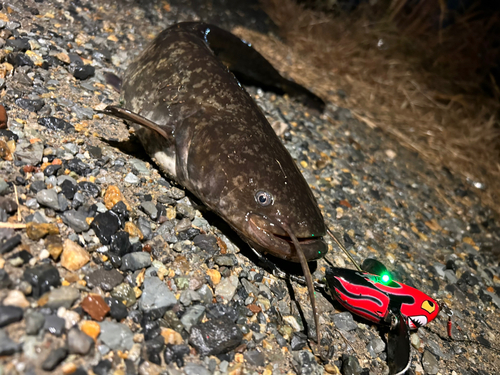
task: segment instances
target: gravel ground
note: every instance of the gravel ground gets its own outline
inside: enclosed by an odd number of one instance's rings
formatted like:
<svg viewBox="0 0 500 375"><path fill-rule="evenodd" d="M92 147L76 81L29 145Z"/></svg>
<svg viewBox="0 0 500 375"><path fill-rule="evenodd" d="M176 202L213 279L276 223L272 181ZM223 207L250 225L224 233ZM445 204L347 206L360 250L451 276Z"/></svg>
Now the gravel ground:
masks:
<svg viewBox="0 0 500 375"><path fill-rule="evenodd" d="M4 2L0 15L0 73L1 101L8 111L8 130L0 130L0 221L20 228L0 228L0 374L42 374L48 372L71 374L323 374L387 374L384 336L377 327L353 316L322 292L317 293L322 337L321 346L312 344L315 333L306 287L273 277L225 225L193 202L189 194L161 175L136 144L123 122L100 115L98 110L119 100L117 92L105 84L104 72L122 73L147 42L171 23L202 18L229 28L238 24L264 32L273 29L268 20L251 4L240 9L218 1L206 6L200 2L121 2L28 0ZM382 260L401 280L448 304L454 311L453 341L445 340L447 316L442 312L428 327L412 334L413 358L410 374L495 374L500 366L499 347L500 272L498 250L500 231L491 211L480 203L472 188L446 170L432 170L417 157L382 133L356 121L349 110L331 105L319 118L287 98L248 88L284 141L316 195L328 226L340 234L356 260L372 257ZM338 266L350 266L332 245L327 260ZM327 263L323 259L314 266L314 278L322 279ZM280 263L281 268L300 275L297 265Z"/></svg>

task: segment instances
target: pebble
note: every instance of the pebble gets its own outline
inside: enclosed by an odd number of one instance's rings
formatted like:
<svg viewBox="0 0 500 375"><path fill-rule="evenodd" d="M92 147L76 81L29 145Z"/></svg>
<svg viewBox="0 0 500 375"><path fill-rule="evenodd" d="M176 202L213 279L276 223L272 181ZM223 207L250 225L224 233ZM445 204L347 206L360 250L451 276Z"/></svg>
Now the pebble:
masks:
<svg viewBox="0 0 500 375"><path fill-rule="evenodd" d="M3 329L0 329L0 356L5 356L14 354L14 353L22 351L23 344L21 343L17 343L12 340Z"/></svg>
<svg viewBox="0 0 500 375"><path fill-rule="evenodd" d="M110 292L111 296L122 302L128 307L132 306L136 302L136 298L135 293L133 289L130 285L126 283L122 283L116 287ZM143 292L141 297L144 296L144 290Z"/></svg>
<svg viewBox="0 0 500 375"><path fill-rule="evenodd" d="M63 250L63 244L60 236L56 235L48 235L45 239L45 246L48 251L50 255L54 260L58 259Z"/></svg>
<svg viewBox="0 0 500 375"><path fill-rule="evenodd" d="M17 142L16 149L14 153L14 159L24 164L31 165L35 165L39 164L42 160L43 156L43 144L40 142L31 143Z"/></svg>
<svg viewBox="0 0 500 375"><path fill-rule="evenodd" d="M60 276L58 271L55 267L50 264L41 264L43 265L36 266L32 268L27 268L24 272L23 277L27 282L31 284L32 288L32 293L34 298L39 298L43 294L49 291L51 287L57 287L61 285Z"/></svg>
<svg viewBox="0 0 500 375"><path fill-rule="evenodd" d="M139 177L132 173L128 173L124 179L125 182L131 184L138 184L140 181Z"/></svg>
<svg viewBox="0 0 500 375"><path fill-rule="evenodd" d="M93 76L95 72L95 68L93 66L89 65L85 65L81 66L75 66L72 73L74 77L80 80L84 80L88 78Z"/></svg>
<svg viewBox="0 0 500 375"><path fill-rule="evenodd" d="M23 309L19 307L15 306L0 306L0 328L4 327L13 323L20 321L23 317Z"/></svg>
<svg viewBox="0 0 500 375"><path fill-rule="evenodd" d="M99 295L94 294L90 294L83 299L80 305L86 313L88 313L93 319L101 322L110 310L110 307L106 303L103 298Z"/></svg>
<svg viewBox="0 0 500 375"><path fill-rule="evenodd" d="M94 344L93 338L89 336L85 333L81 331L77 328L72 328L67 335L67 344L69 353L75 354L86 355L92 348Z"/></svg>
<svg viewBox="0 0 500 375"><path fill-rule="evenodd" d="M25 319L26 329L26 333L29 335L37 335L40 330L44 326L45 320L45 315L35 311L33 311L26 314Z"/></svg>
<svg viewBox="0 0 500 375"><path fill-rule="evenodd" d="M243 335L238 327L231 320L224 316L212 320L192 326L189 338L190 345L193 345L201 356L214 355L225 353L237 347L241 342L243 338Z"/></svg>
<svg viewBox="0 0 500 375"><path fill-rule="evenodd" d="M426 373L426 374L433 375L437 374L439 370L439 365L437 360L435 356L428 351L426 349L422 357L422 365Z"/></svg>
<svg viewBox="0 0 500 375"><path fill-rule="evenodd" d="M203 366L192 363L187 363L183 369L185 374L188 375L210 375L213 374L204 367Z"/></svg>
<svg viewBox="0 0 500 375"><path fill-rule="evenodd" d="M54 189L44 189L40 191L36 194L36 197L37 201L40 205L45 206L53 209L56 211L60 211L61 209L57 193Z"/></svg>
<svg viewBox="0 0 500 375"><path fill-rule="evenodd" d="M381 338L377 337L373 339L372 339L367 346L368 351L372 357L373 358L375 358L381 353L385 350L385 343Z"/></svg>
<svg viewBox="0 0 500 375"><path fill-rule="evenodd" d="M130 350L134 343L133 339L134 335L128 327L122 324L108 321L104 321L99 323L101 331L99 338L103 343L113 350Z"/></svg>
<svg viewBox="0 0 500 375"><path fill-rule="evenodd" d="M90 227L86 220L87 218L85 214L80 211L70 210L63 213L62 217L64 222L72 228L76 233L80 233L88 230Z"/></svg>
<svg viewBox="0 0 500 375"><path fill-rule="evenodd" d="M65 321L65 326L66 330L68 330L75 326L81 321L81 317L79 313L77 311L73 310L69 310L63 307L59 307L57 311L57 316L64 319Z"/></svg>
<svg viewBox="0 0 500 375"><path fill-rule="evenodd" d="M59 234L59 229L57 225L49 223L43 223L39 224L34 222L28 222L26 228L28 237L36 241L40 239L45 237L50 234L53 235Z"/></svg>
<svg viewBox="0 0 500 375"><path fill-rule="evenodd" d="M142 202L140 206L143 211L147 214L149 215L149 216L152 220L156 220L158 217L158 210L156 206L153 202L149 201L144 201L146 202Z"/></svg>
<svg viewBox="0 0 500 375"><path fill-rule="evenodd" d="M150 172L145 162L142 161L138 159L137 159L132 158L129 162L134 172L135 173L139 175L145 176L149 176Z"/></svg>
<svg viewBox="0 0 500 375"><path fill-rule="evenodd" d="M335 325L336 328L346 332L348 331L352 331L356 329L357 329L357 325L353 318L352 314L349 312L340 312L342 313L335 314L333 317L333 321Z"/></svg>
<svg viewBox="0 0 500 375"><path fill-rule="evenodd" d="M80 327L81 331L90 337L95 341L96 341L100 333L100 327L98 323L94 321L86 320L81 323Z"/></svg>
<svg viewBox="0 0 500 375"><path fill-rule="evenodd" d="M109 270L101 269L97 269L85 277L87 284L90 288L98 287L105 291L110 291L117 286L123 282L124 277L125 276L115 269Z"/></svg>
<svg viewBox="0 0 500 375"><path fill-rule="evenodd" d="M65 327L65 319L61 318L56 315L48 315L45 319L44 326L44 330L54 335L59 337L63 334Z"/></svg>
<svg viewBox="0 0 500 375"><path fill-rule="evenodd" d="M118 217L109 211L97 214L91 224L91 227L100 241L104 245L108 245L111 240L111 236L117 232L120 228L120 222Z"/></svg>
<svg viewBox="0 0 500 375"><path fill-rule="evenodd" d="M49 117L43 117L38 119L38 123L42 126L43 126L50 130L58 131L60 130L66 133L70 133L74 132L74 126L72 125L68 122L62 119L56 118L51 116ZM32 165L36 165L36 163L32 163Z"/></svg>
<svg viewBox="0 0 500 375"><path fill-rule="evenodd" d="M68 350L65 346L60 348L52 350L44 361L43 361L41 366L44 371L52 371L68 356Z"/></svg>
<svg viewBox="0 0 500 375"><path fill-rule="evenodd" d="M120 321L124 319L128 316L128 311L126 305L120 301L114 298L112 298L108 297L104 299L110 308L110 312L109 313L112 318L118 321Z"/></svg>
<svg viewBox="0 0 500 375"><path fill-rule="evenodd" d="M245 359L250 365L258 367L264 366L266 357L264 353L256 350L249 350L244 353L244 357Z"/></svg>
<svg viewBox="0 0 500 375"><path fill-rule="evenodd" d="M123 271L129 270L134 271L149 267L152 263L151 257L149 253L145 252L136 252L127 254L122 257L122 264L120 269Z"/></svg>
<svg viewBox="0 0 500 375"><path fill-rule="evenodd" d="M164 308L169 309L177 303L177 300L175 296L170 290L166 284L157 277L145 277L143 285L143 289L142 294L139 300L139 308L143 311L147 312L155 309L159 309Z"/></svg>
<svg viewBox="0 0 500 375"><path fill-rule="evenodd" d="M318 364L313 354L309 351L305 350L301 350L301 351L294 353L294 358L298 365L296 368L298 375L323 375L324 371L323 367ZM343 372L344 375L353 375L347 372Z"/></svg>
<svg viewBox="0 0 500 375"><path fill-rule="evenodd" d="M229 301L233 298L236 292L239 282L238 277L234 275L232 275L227 278L224 278L217 286L215 290L215 295L222 297L224 300Z"/></svg>
<svg viewBox="0 0 500 375"><path fill-rule="evenodd" d="M80 296L80 292L76 289L72 287L68 286L61 286L61 287L53 289L47 293L42 296L39 301L39 305L53 309L58 309L59 307L63 307L69 309L73 304Z"/></svg>
<svg viewBox="0 0 500 375"><path fill-rule="evenodd" d="M190 331L192 326L201 322L205 312L205 307L201 305L196 305L187 309L183 316L180 319L185 328L188 332Z"/></svg>
<svg viewBox="0 0 500 375"><path fill-rule="evenodd" d="M23 293L21 291L17 290L11 290L4 299L3 301L3 305L6 306L16 306L24 309L30 306L30 304Z"/></svg>
<svg viewBox="0 0 500 375"><path fill-rule="evenodd" d="M360 365L358 360L355 356L344 354L342 356L342 374L347 375L359 375L361 374L363 370Z"/></svg>
<svg viewBox="0 0 500 375"><path fill-rule="evenodd" d="M63 244L63 251L61 255L61 265L65 268L70 271L77 271L90 261L90 256L86 250L70 239L66 239Z"/></svg>

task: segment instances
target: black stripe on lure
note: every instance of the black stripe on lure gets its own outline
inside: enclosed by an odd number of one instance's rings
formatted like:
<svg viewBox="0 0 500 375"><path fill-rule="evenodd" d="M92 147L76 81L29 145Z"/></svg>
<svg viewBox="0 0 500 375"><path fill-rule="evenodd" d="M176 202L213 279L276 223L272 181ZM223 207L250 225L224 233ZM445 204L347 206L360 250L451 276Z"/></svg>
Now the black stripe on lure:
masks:
<svg viewBox="0 0 500 375"><path fill-rule="evenodd" d="M262 87L297 98L318 110L323 110L324 102L315 95L299 85L283 78L257 51L236 36L215 26L202 23L192 22L173 25L159 34L127 69L121 84L116 80L112 83L116 88L120 87L122 107L110 106L103 112L128 121L148 154L166 174L193 193L203 204L222 218L254 249L262 255L270 254L278 258L300 263L306 280L319 342L320 332L312 279L308 263L324 256L329 248L323 238L326 233L324 221L311 190L294 161L255 102L238 81L256 83Z"/></svg>
<svg viewBox="0 0 500 375"><path fill-rule="evenodd" d="M417 289L393 280L392 276L383 264L373 259L367 259L358 270L330 267L326 269L325 280L330 293L344 308L353 313L377 324L390 326L387 349L390 374L403 374L409 368L411 361L411 352L409 336L409 331L424 326L436 318L440 310L438 303L428 295Z"/></svg>

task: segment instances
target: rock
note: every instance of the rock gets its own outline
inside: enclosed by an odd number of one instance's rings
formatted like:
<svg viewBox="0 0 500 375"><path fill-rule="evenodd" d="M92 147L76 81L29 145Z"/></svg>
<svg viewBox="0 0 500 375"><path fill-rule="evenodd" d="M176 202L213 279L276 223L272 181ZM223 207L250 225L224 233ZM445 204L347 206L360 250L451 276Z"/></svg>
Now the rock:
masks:
<svg viewBox="0 0 500 375"><path fill-rule="evenodd" d="M110 185L106 190L104 197L104 203L107 209L109 210L119 202L124 202L128 208L128 206L123 195L118 187L114 185Z"/></svg>
<svg viewBox="0 0 500 375"><path fill-rule="evenodd" d="M6 289L11 285L11 281L8 274L4 269L0 269L0 289Z"/></svg>
<svg viewBox="0 0 500 375"><path fill-rule="evenodd" d="M120 269L123 271L131 270L134 271L142 269L150 266L152 262L150 254L146 252L136 252L127 254L122 257L122 265Z"/></svg>
<svg viewBox="0 0 500 375"><path fill-rule="evenodd" d="M125 306L129 307L135 304L136 300L135 292L134 291L130 285L126 283L122 283L113 289L110 294L115 298L125 304ZM144 291L143 294L141 295L144 295Z"/></svg>
<svg viewBox="0 0 500 375"><path fill-rule="evenodd" d="M62 286L52 290L42 296L39 301L39 305L53 309L58 309L59 307L63 307L67 309L71 308L72 304L80 297L80 292L76 289L72 287L66 286Z"/></svg>
<svg viewBox="0 0 500 375"><path fill-rule="evenodd" d="M179 368L184 366L184 357L190 353L190 349L188 345L177 345L167 344L164 353L164 357L166 364L171 364L169 363L175 362Z"/></svg>
<svg viewBox="0 0 500 375"><path fill-rule="evenodd" d="M199 323L203 317L205 311L205 307L201 305L196 305L187 309L187 310L180 320L188 332L190 331L192 326Z"/></svg>
<svg viewBox="0 0 500 375"><path fill-rule="evenodd" d="M84 80L94 75L95 71L94 67L90 65L84 65L80 66L75 66L72 73L74 77L80 80Z"/></svg>
<svg viewBox="0 0 500 375"><path fill-rule="evenodd" d="M158 217L158 210L156 206L153 202L149 201L144 201L146 202L142 202L140 206L143 211L147 214L149 215L149 216L152 220L156 220Z"/></svg>
<svg viewBox="0 0 500 375"><path fill-rule="evenodd" d="M60 211L61 209L57 193L54 189L44 189L40 191L36 194L36 197L37 201L40 205L45 206L53 209L56 211Z"/></svg>
<svg viewBox="0 0 500 375"><path fill-rule="evenodd" d="M323 375L324 371L323 367L318 364L313 354L307 350L303 350L298 352L294 353L294 358L298 365L296 368L298 375ZM346 375L349 373L344 373L342 374Z"/></svg>
<svg viewBox="0 0 500 375"><path fill-rule="evenodd" d="M55 315L49 315L48 317L47 315L44 324L44 330L49 332L54 335L60 337L62 334L64 330L65 326L65 320Z"/></svg>
<svg viewBox="0 0 500 375"><path fill-rule="evenodd" d="M110 312L109 313L112 318L118 321L120 321L124 319L128 316L128 311L125 305L120 301L114 298L108 297L109 298L105 298L105 300L107 304L110 308Z"/></svg>
<svg viewBox="0 0 500 375"><path fill-rule="evenodd" d="M8 306L16 306L21 308L24 309L30 306L30 304L23 293L21 291L17 290L11 290L7 295L3 301L3 305Z"/></svg>
<svg viewBox="0 0 500 375"><path fill-rule="evenodd" d="M86 220L86 215L80 211L70 210L63 213L62 217L63 221L73 229L76 233L80 233L88 230L90 226L89 225Z"/></svg>
<svg viewBox="0 0 500 375"><path fill-rule="evenodd" d="M223 300L229 301L233 298L236 292L239 282L238 277L234 275L232 275L227 278L224 278L217 286L214 294L221 297L225 299Z"/></svg>
<svg viewBox="0 0 500 375"><path fill-rule="evenodd" d="M40 330L44 325L45 321L45 316L42 314L38 312L34 311L31 312L26 314L25 318L26 330L26 334L31 335L37 335Z"/></svg>
<svg viewBox="0 0 500 375"><path fill-rule="evenodd" d="M95 320L102 321L106 315L110 311L110 307L106 303L103 298L99 295L94 294L90 294L85 298L84 298L80 305L83 309L86 312Z"/></svg>
<svg viewBox="0 0 500 375"><path fill-rule="evenodd" d="M191 332L189 337L189 341L196 349L201 356L215 355L225 353L235 348L241 343L243 336L239 328L229 319L224 316L219 318L210 320L206 322L195 325L191 328Z"/></svg>
<svg viewBox="0 0 500 375"><path fill-rule="evenodd" d="M42 126L46 127L48 129L58 131L60 130L66 133L70 133L74 132L74 126L73 126L68 122L62 119L57 118L53 117L43 117L38 119L38 123Z"/></svg>
<svg viewBox="0 0 500 375"><path fill-rule="evenodd" d="M56 235L48 235L45 240L45 246L47 250L48 250L50 255L54 260L58 259L63 250L63 244L60 236Z"/></svg>
<svg viewBox="0 0 500 375"><path fill-rule="evenodd" d="M0 329L0 356L6 356L14 354L14 353L22 351L23 344L21 343L17 344L12 340L10 338L4 330Z"/></svg>
<svg viewBox="0 0 500 375"><path fill-rule="evenodd" d="M209 254L212 255L216 254L219 250L219 248L217 244L217 238L212 235L200 234L195 237L194 237L193 241L194 245L205 251Z"/></svg>
<svg viewBox="0 0 500 375"><path fill-rule="evenodd" d="M94 344L94 340L89 336L83 332L76 328L72 328L67 335L67 344L69 353L75 354L86 355L90 351Z"/></svg>
<svg viewBox="0 0 500 375"><path fill-rule="evenodd" d="M342 354L342 374L345 375L359 375L361 374L363 370L360 365L358 359L354 356L350 356L346 354Z"/></svg>
<svg viewBox="0 0 500 375"><path fill-rule="evenodd" d="M292 350L295 351L302 350L307 344L307 337L304 333L300 332L294 332L293 336L292 337L290 345Z"/></svg>
<svg viewBox="0 0 500 375"><path fill-rule="evenodd" d="M130 184L138 184L140 181L139 177L132 173L128 173L124 179L124 181Z"/></svg>
<svg viewBox="0 0 500 375"><path fill-rule="evenodd" d="M334 323L336 328L345 331L351 331L357 329L357 325L355 321L354 321L351 313L346 311L346 312L339 313L334 315L333 318Z"/></svg>
<svg viewBox="0 0 500 375"><path fill-rule="evenodd" d="M81 331L90 337L95 341L96 341L100 333L100 327L98 323L94 321L86 320L85 319L80 326Z"/></svg>
<svg viewBox="0 0 500 375"><path fill-rule="evenodd" d="M68 179L65 179L60 185L62 194L68 199L72 200L74 198L75 194L78 190L78 187L76 183Z"/></svg>
<svg viewBox="0 0 500 375"><path fill-rule="evenodd" d="M437 374L439 370L439 366L438 361L434 355L429 352L429 351L425 350L423 355L422 358L422 365L426 373L426 374L433 375Z"/></svg>
<svg viewBox="0 0 500 375"><path fill-rule="evenodd" d="M265 365L265 354L256 350L249 350L244 353L244 357L245 359L250 365L260 367Z"/></svg>
<svg viewBox="0 0 500 375"><path fill-rule="evenodd" d="M157 277L145 277L143 285L143 292L139 300L139 308L144 311L150 311L154 309L159 309L164 308L169 309L177 303L177 300L166 284Z"/></svg>
<svg viewBox="0 0 500 375"><path fill-rule="evenodd" d="M123 282L124 277L125 276L115 269L109 270L101 269L97 269L85 277L87 284L90 288L100 287L103 291L110 291L117 286Z"/></svg>
<svg viewBox="0 0 500 375"><path fill-rule="evenodd" d="M31 239L36 241L50 234L55 235L59 234L59 229L56 224L46 223L39 224L34 222L28 222L26 228L28 237Z"/></svg>
<svg viewBox="0 0 500 375"><path fill-rule="evenodd" d="M220 266L232 267L237 265L238 261L235 255L233 254L230 254L226 255L218 255L213 258L215 263Z"/></svg>
<svg viewBox="0 0 500 375"><path fill-rule="evenodd" d="M203 366L192 363L187 363L183 369L186 375L210 375L213 374L204 367Z"/></svg>
<svg viewBox="0 0 500 375"><path fill-rule="evenodd" d="M108 321L103 322L99 323L101 329L101 333L99 339L112 350L130 350L134 343L133 338L133 334L128 327L122 324Z"/></svg>
<svg viewBox="0 0 500 375"><path fill-rule="evenodd" d="M15 306L0 306L0 328L22 320L23 316L23 309L19 307Z"/></svg>
<svg viewBox="0 0 500 375"><path fill-rule="evenodd" d="M77 244L69 239L65 239L63 246L63 251L61 257L61 265L65 268L71 271L75 271L78 270L90 261L90 256L87 251Z"/></svg>
<svg viewBox="0 0 500 375"><path fill-rule="evenodd" d="M95 375L107 375L111 373L111 370L113 366L112 362L108 360L100 360L98 364L92 367L92 370Z"/></svg>
<svg viewBox="0 0 500 375"><path fill-rule="evenodd" d="M60 347L62 348L54 349L52 350L44 361L43 361L41 366L43 370L48 371L52 371L67 357L68 353L68 349L65 347Z"/></svg>
<svg viewBox="0 0 500 375"><path fill-rule="evenodd" d="M34 298L39 298L43 294L49 291L51 287L57 287L61 285L60 276L58 270L53 266L49 264L44 264L31 268L25 269L23 277L32 287L32 294Z"/></svg>
<svg viewBox="0 0 500 375"><path fill-rule="evenodd" d="M68 330L72 328L78 324L81 320L81 316L80 315L77 311L73 310L69 310L63 307L59 307L57 311L57 315L65 320L65 326L66 330Z"/></svg>
<svg viewBox="0 0 500 375"><path fill-rule="evenodd" d="M100 190L98 186L95 184L91 182L87 181L82 181L78 183L79 190L80 189L84 194L84 195L95 198L96 197L100 194Z"/></svg>
<svg viewBox="0 0 500 375"><path fill-rule="evenodd" d="M97 214L91 224L91 227L103 245L108 245L111 240L111 236L117 232L120 228L120 222L117 216L109 211Z"/></svg>
<svg viewBox="0 0 500 375"><path fill-rule="evenodd" d="M18 141L14 155L15 160L24 164L31 165L35 165L39 164L42 160L43 154L43 146L42 142L29 143L19 142Z"/></svg>

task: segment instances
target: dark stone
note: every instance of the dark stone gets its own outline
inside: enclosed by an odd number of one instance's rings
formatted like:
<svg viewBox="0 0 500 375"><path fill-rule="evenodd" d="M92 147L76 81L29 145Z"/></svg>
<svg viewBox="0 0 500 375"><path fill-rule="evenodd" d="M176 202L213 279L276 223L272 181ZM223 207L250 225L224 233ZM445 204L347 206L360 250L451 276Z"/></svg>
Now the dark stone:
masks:
<svg viewBox="0 0 500 375"><path fill-rule="evenodd" d="M199 235L198 235L193 239L194 245L207 252L211 255L213 255L219 252L219 248L217 244L217 241L216 237L212 235L201 234Z"/></svg>
<svg viewBox="0 0 500 375"><path fill-rule="evenodd" d="M265 354L256 350L250 350L252 351L247 351L244 355L245 360L251 365L261 367L259 366L264 366L265 362Z"/></svg>
<svg viewBox="0 0 500 375"><path fill-rule="evenodd" d="M112 362L108 360L101 360L98 364L92 367L93 372L97 375L108 375L110 371L112 368Z"/></svg>
<svg viewBox="0 0 500 375"><path fill-rule="evenodd" d="M0 269L0 289L4 289L8 288L11 284L12 282L10 279L8 274L4 269Z"/></svg>
<svg viewBox="0 0 500 375"><path fill-rule="evenodd" d="M44 325L44 330L51 333L52 334L59 337L63 334L65 326L65 319L61 318L56 315L50 315L46 317Z"/></svg>
<svg viewBox="0 0 500 375"><path fill-rule="evenodd" d="M23 312L22 308L15 306L0 306L0 328L22 320L23 316Z"/></svg>
<svg viewBox="0 0 500 375"><path fill-rule="evenodd" d="M85 65L81 66L75 66L74 70L73 71L73 76L78 79L83 80L84 80L94 75L95 71L94 67L90 65Z"/></svg>
<svg viewBox="0 0 500 375"><path fill-rule="evenodd" d="M15 104L21 108L27 110L31 112L37 112L43 107L45 103L43 99L37 99L33 100L29 99L19 98L15 100Z"/></svg>
<svg viewBox="0 0 500 375"><path fill-rule="evenodd" d="M342 357L342 374L347 375L359 375L361 374L363 370L360 365L358 360L356 357L347 355L348 354L343 354Z"/></svg>
<svg viewBox="0 0 500 375"><path fill-rule="evenodd" d="M108 271L102 269L98 269L89 274L85 278L89 287L93 288L98 287L108 292L123 282L124 276L120 272L115 269Z"/></svg>
<svg viewBox="0 0 500 375"><path fill-rule="evenodd" d="M304 333L300 332L295 332L292 337L291 342L291 349L294 351L302 350L307 344L307 337Z"/></svg>
<svg viewBox="0 0 500 375"><path fill-rule="evenodd" d="M108 245L111 240L111 236L117 232L120 228L120 223L118 217L114 214L109 211L97 214L95 218L91 224L91 227L103 245Z"/></svg>
<svg viewBox="0 0 500 375"><path fill-rule="evenodd" d="M88 181L83 181L79 183L78 184L78 185L81 191L87 195L91 197L96 197L99 195L100 191L96 184L93 183Z"/></svg>
<svg viewBox="0 0 500 375"><path fill-rule="evenodd" d="M100 147L92 146L93 145L88 145L87 148L88 151L91 156L96 159L100 159L102 156L102 151Z"/></svg>
<svg viewBox="0 0 500 375"><path fill-rule="evenodd" d="M44 175L47 176L53 176L62 166L58 164L51 164L44 169ZM69 198L72 199L72 198L73 197ZM69 180L64 180L67 181Z"/></svg>
<svg viewBox="0 0 500 375"><path fill-rule="evenodd" d="M175 362L179 368L184 367L184 357L190 353L190 349L188 345L177 345L167 344L164 353L164 357L166 364L171 364L169 363Z"/></svg>
<svg viewBox="0 0 500 375"><path fill-rule="evenodd" d="M45 182L40 180L35 180L37 181L33 181L30 186L30 190L36 194L37 193L40 191L45 189L46 187Z"/></svg>
<svg viewBox="0 0 500 375"><path fill-rule="evenodd" d="M75 184L70 180L66 179L60 184L62 194L67 198L67 199L72 200L74 196L78 189L77 185Z"/></svg>
<svg viewBox="0 0 500 375"><path fill-rule="evenodd" d="M8 54L6 58L7 62L11 64L15 67L24 66L28 66L33 67L34 65L33 61L26 55L22 52L14 52L9 54Z"/></svg>
<svg viewBox="0 0 500 375"><path fill-rule="evenodd" d="M161 358L160 356L164 346L164 338L160 335L151 340L147 340L145 343L145 347L147 355L149 361L156 364L161 364Z"/></svg>
<svg viewBox="0 0 500 375"><path fill-rule="evenodd" d="M25 38L17 38L13 39L7 39L5 45L8 47L12 47L14 51L20 52L24 52L31 49L29 43L29 39Z"/></svg>
<svg viewBox="0 0 500 375"><path fill-rule="evenodd" d="M0 129L0 137L6 137L8 142L10 140L18 141L19 137L16 134L9 130L5 129Z"/></svg>
<svg viewBox="0 0 500 375"><path fill-rule="evenodd" d="M126 206L124 202L120 201L114 205L110 211L111 211L111 213L116 215L119 220L120 227L124 228L125 222L129 220L129 213Z"/></svg>
<svg viewBox="0 0 500 375"><path fill-rule="evenodd" d="M61 285L60 276L58 271L55 267L50 264L44 264L31 268L26 269L24 272L23 278L32 285L32 296L35 298L39 298L43 294L49 291L51 287L57 287Z"/></svg>
<svg viewBox="0 0 500 375"><path fill-rule="evenodd" d="M91 169L89 165L85 163L78 158L74 158L70 160L69 160L67 164L67 168L71 171L72 171L78 174L78 175L85 176L91 173Z"/></svg>
<svg viewBox="0 0 500 375"><path fill-rule="evenodd" d="M21 251L16 252L9 256L7 259L13 259L20 258L23 262L23 264L25 264L29 262L33 257L29 252L25 250L21 250Z"/></svg>
<svg viewBox="0 0 500 375"><path fill-rule="evenodd" d="M226 317L222 317L192 326L189 341L197 350L201 356L214 355L225 353L235 348L241 343L243 336L239 328L231 320Z"/></svg>
<svg viewBox="0 0 500 375"><path fill-rule="evenodd" d="M65 120L50 116L51 117L43 117L38 119L38 123L42 126L43 126L51 130L59 131L60 130L67 133L74 132L74 128L71 124L66 121Z"/></svg>
<svg viewBox="0 0 500 375"><path fill-rule="evenodd" d="M67 357L68 353L68 351L66 347L62 347L51 351L45 360L42 364L42 369L46 371L52 371Z"/></svg>
<svg viewBox="0 0 500 375"><path fill-rule="evenodd" d="M126 307L122 302L117 300L117 299L110 297L106 297L105 301L110 308L110 312L109 313L111 317L119 322L127 317L128 313L128 311Z"/></svg>
<svg viewBox="0 0 500 375"><path fill-rule="evenodd" d="M130 252L131 244L129 239L129 235L128 233L123 231L120 231L115 234L111 236L110 251L119 256L122 257L126 254Z"/></svg>
<svg viewBox="0 0 500 375"><path fill-rule="evenodd" d="M8 336L4 331L5 330L0 330L0 356L6 356L14 354L14 353L22 351L23 344L21 343L18 344L11 340Z"/></svg>
<svg viewBox="0 0 500 375"><path fill-rule="evenodd" d="M2 241L0 241L0 254L5 254L11 251L20 243L21 243L21 237L19 234L14 236L7 239L2 239Z"/></svg>

